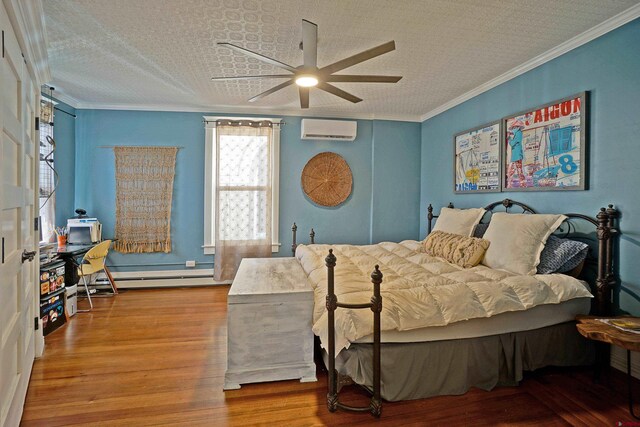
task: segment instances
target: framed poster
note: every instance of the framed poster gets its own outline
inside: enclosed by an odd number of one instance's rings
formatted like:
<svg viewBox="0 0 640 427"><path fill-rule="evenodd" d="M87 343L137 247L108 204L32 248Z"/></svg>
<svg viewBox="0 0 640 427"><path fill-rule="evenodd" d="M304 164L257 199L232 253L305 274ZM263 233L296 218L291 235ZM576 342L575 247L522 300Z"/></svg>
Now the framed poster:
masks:
<svg viewBox="0 0 640 427"><path fill-rule="evenodd" d="M586 129L587 93L583 92L574 96L556 101L531 110L519 113L503 119L504 147L504 164L503 191L510 191L586 190Z"/></svg>
<svg viewBox="0 0 640 427"><path fill-rule="evenodd" d="M501 123L499 122L492 123L462 132L454 136L454 190L457 194L488 192L499 192L501 188L501 160L500 149Z"/></svg>

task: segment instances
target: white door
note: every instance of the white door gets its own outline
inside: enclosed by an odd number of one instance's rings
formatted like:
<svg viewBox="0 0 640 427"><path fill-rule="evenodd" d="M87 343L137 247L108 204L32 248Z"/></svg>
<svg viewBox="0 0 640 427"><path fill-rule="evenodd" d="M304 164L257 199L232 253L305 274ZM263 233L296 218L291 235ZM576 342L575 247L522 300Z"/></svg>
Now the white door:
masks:
<svg viewBox="0 0 640 427"><path fill-rule="evenodd" d="M0 72L0 239L0 426L13 426L19 423L35 353L36 332L34 323L38 315L37 303L40 293L36 292L37 280L37 257L31 261L22 259L24 251L37 251L38 243L34 229L34 219L37 215L36 195L34 190L37 186L35 166L37 162L35 119L37 113L38 91L30 77L4 6L2 6L0 23L4 41Z"/></svg>

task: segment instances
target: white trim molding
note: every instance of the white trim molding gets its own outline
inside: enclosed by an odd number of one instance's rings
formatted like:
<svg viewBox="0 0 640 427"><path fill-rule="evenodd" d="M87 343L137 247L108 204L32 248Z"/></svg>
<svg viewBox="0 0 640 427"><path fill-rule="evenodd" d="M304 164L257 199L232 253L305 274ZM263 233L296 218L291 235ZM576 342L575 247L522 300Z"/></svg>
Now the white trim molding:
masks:
<svg viewBox="0 0 640 427"><path fill-rule="evenodd" d="M199 286L226 285L231 284L231 281L215 281L213 278L213 269L196 269L194 270L166 270L144 271L120 272L112 272L113 277L116 284L119 289L140 289L145 288ZM101 283L105 281L107 277L103 277Z"/></svg>
<svg viewBox="0 0 640 427"><path fill-rule="evenodd" d="M628 9L612 17L584 32L561 44L496 77L481 85L463 94L432 110L421 116L420 121L423 122L456 106L501 84L506 82L558 57L603 35L639 17L640 17L640 4L636 4Z"/></svg>
<svg viewBox="0 0 640 427"><path fill-rule="evenodd" d="M131 104L91 102L81 101L65 93L63 88L56 87L56 98L65 103L77 109L118 110L145 111L182 112L198 112L208 114L236 114L269 115L300 117L335 118L343 119L380 120L415 122L421 122L420 115L394 114L357 113L353 114L347 113L318 112L282 109L283 108L231 106L220 105L202 106L174 104Z"/></svg>
<svg viewBox="0 0 640 427"><path fill-rule="evenodd" d="M78 105L82 104L76 99L66 94L62 88L57 87L56 86L53 95L53 97L57 99L59 101L66 104L75 109L79 108Z"/></svg>
<svg viewBox="0 0 640 427"><path fill-rule="evenodd" d="M11 21L17 33L16 36L25 57L27 64L35 78L38 86L51 81L51 74L48 61L47 43L47 39L42 0L10 0L4 2Z"/></svg>

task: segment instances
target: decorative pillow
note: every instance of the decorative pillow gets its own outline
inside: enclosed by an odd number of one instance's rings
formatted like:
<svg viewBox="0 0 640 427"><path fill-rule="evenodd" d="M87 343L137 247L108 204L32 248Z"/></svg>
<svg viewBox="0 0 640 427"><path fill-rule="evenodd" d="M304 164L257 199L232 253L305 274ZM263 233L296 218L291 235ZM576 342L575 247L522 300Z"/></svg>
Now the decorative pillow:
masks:
<svg viewBox="0 0 640 427"><path fill-rule="evenodd" d="M548 239L540 257L540 263L537 267L537 274L565 273L569 272L581 264L587 257L589 246L583 242L567 239L551 235Z"/></svg>
<svg viewBox="0 0 640 427"><path fill-rule="evenodd" d="M439 231L433 231L424 242L424 248L426 253L432 256L440 257L445 259L449 262L456 264L464 268L469 268L479 264L490 244L487 240L471 237L467 237L456 234Z"/></svg>
<svg viewBox="0 0 640 427"><path fill-rule="evenodd" d="M536 274L536 268L540 262L540 255L548 238L566 218L564 215L536 214L523 214L493 213L488 229L483 237L491 243L484 257L483 264L491 268L507 270L517 274L526 275Z"/></svg>
<svg viewBox="0 0 640 427"><path fill-rule="evenodd" d="M449 233L457 234L468 237L472 236L475 228L485 214L485 209L481 208L464 209L442 208L435 225L432 231L441 231Z"/></svg>

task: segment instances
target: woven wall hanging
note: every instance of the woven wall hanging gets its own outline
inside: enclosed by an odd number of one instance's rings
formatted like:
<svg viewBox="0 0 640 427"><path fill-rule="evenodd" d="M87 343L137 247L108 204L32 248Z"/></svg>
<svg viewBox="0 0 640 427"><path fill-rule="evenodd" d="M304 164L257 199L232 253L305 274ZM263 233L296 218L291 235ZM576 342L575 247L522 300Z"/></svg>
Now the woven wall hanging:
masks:
<svg viewBox="0 0 640 427"><path fill-rule="evenodd" d="M350 167L347 163L340 155L330 152L323 152L315 156L309 160L302 171L301 182L304 193L314 202L319 205L331 207L339 205L345 201L351 193L352 189L352 175Z"/></svg>
<svg viewBox="0 0 640 427"><path fill-rule="evenodd" d="M177 147L132 147L114 146L116 181L116 211L115 242L114 249L122 253L171 252L170 222Z"/></svg>

